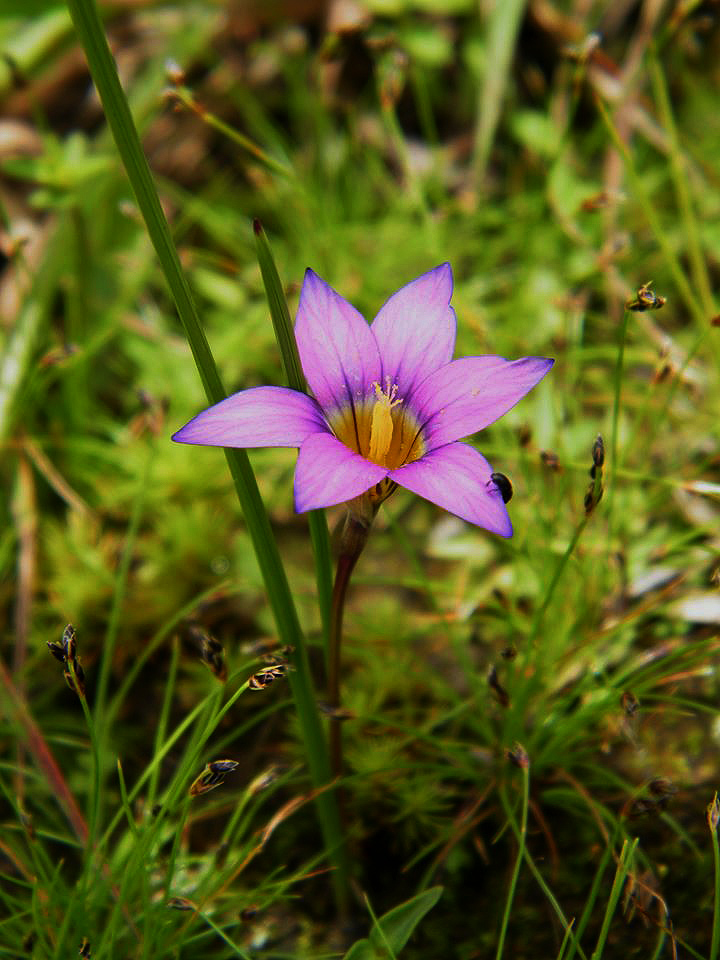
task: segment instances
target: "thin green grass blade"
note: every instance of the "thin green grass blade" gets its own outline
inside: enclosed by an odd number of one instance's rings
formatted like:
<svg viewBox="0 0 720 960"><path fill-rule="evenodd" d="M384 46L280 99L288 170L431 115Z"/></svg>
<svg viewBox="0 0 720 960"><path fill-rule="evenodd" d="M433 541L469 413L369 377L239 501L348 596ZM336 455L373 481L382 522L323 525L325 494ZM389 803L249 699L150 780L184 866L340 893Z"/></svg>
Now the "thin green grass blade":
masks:
<svg viewBox="0 0 720 960"><path fill-rule="evenodd" d="M713 922L709 960L717 960L720 949L720 851L717 834L717 828L720 821L720 805L716 793L712 802L708 807L707 814L708 825L710 830L713 853L714 875Z"/></svg>
<svg viewBox="0 0 720 960"><path fill-rule="evenodd" d="M580 941L587 925L591 919L602 881L607 867L612 855L613 845L612 847L613 840L606 846L595 874L589 895L579 921L575 928L575 933L578 941ZM570 948L570 952L568 953L567 960L573 960L576 952L574 943Z"/></svg>
<svg viewBox="0 0 720 960"><path fill-rule="evenodd" d="M519 847L506 899L505 908L503 914L496 953L496 960L501 960L503 954L505 941L516 887L524 855L526 838L529 801L529 762L524 762L522 768L522 799L521 818L519 836Z"/></svg>
<svg viewBox="0 0 720 960"><path fill-rule="evenodd" d="M175 687L180 650L178 638L174 637L172 645L172 650L163 699L156 729L153 756L157 755L165 741ZM153 770L148 788L146 804L148 809L153 810L158 790L160 768L158 764Z"/></svg>
<svg viewBox="0 0 720 960"><path fill-rule="evenodd" d="M306 381L302 367L292 324L283 287L266 234L259 220L255 219L253 225L257 256L268 301L275 334L280 350L288 387L303 392L307 392Z"/></svg>
<svg viewBox="0 0 720 960"><path fill-rule="evenodd" d="M173 89L174 97L187 108L195 113L209 126L216 130L265 165L273 172L289 179L294 179L295 174L291 167L273 157L248 137L225 122L219 117L198 104L189 88L181 85Z"/></svg>
<svg viewBox="0 0 720 960"><path fill-rule="evenodd" d="M307 392L307 386L300 359L292 323L283 287L266 234L259 220L255 219L253 225L257 256L269 305L275 335L280 349L283 365L288 386L301 392ZM324 510L316 510L307 513L316 566L316 580L326 656L329 650L332 585L332 563L330 541Z"/></svg>
<svg viewBox="0 0 720 960"><path fill-rule="evenodd" d="M570 940L571 936L573 920L571 920L570 925L567 929L563 938L558 955L556 960L563 960L567 946L570 944Z"/></svg>
<svg viewBox="0 0 720 960"><path fill-rule="evenodd" d="M479 99L475 138L473 171L476 186L480 186L484 175L498 122L516 39L525 7L525 0L506 0L506 2L492 4L488 17L486 68Z"/></svg>
<svg viewBox="0 0 720 960"><path fill-rule="evenodd" d="M136 543L144 511L146 495L149 488L152 469L157 453L154 442L149 451L132 508L124 545L115 579L112 604L102 650L95 695L95 713L98 723L98 736L101 758L106 755L106 742L109 732L106 714L106 706L107 692L115 649L121 625L122 613L132 560L135 555Z"/></svg>
<svg viewBox="0 0 720 960"><path fill-rule="evenodd" d="M548 901L566 933L570 938L572 944L582 960L588 960L572 930L573 922L567 920L557 899L543 877L525 845L522 850L525 861L532 874ZM514 833L519 844L521 843L520 825L516 822L515 817L504 787L500 787L499 794L503 809L508 819L508 825Z"/></svg>
<svg viewBox="0 0 720 960"><path fill-rule="evenodd" d="M631 187L638 203L642 209L653 236L664 257L668 269L688 310L697 325L698 335L702 338L707 332L708 317L698 295L687 279L681 262L672 245L655 206L651 200L636 166L634 156L622 139L601 97L595 96L595 103L607 130L616 148L622 157ZM717 335L709 337L708 342L716 367L720 370L720 348Z"/></svg>
<svg viewBox="0 0 720 960"><path fill-rule="evenodd" d="M62 216L50 237L43 261L43 269L34 275L32 286L25 298L13 327L4 344L0 364L0 443L10 436L16 421L20 415L22 392L32 371L34 352L41 338L51 307L52 299L67 263L66 252L70 243L70 226L68 217Z"/></svg>
<svg viewBox="0 0 720 960"><path fill-rule="evenodd" d="M703 252L698 222L690 192L684 157L679 140L666 80L657 57L651 48L649 59L653 91L663 125L670 141L670 172L683 224L683 232L687 242L687 257L695 288L708 318L716 312L707 262Z"/></svg>
<svg viewBox="0 0 720 960"><path fill-rule="evenodd" d="M68 6L117 147L172 295L209 401L214 403L224 399L226 395L207 341L162 208L107 42L94 0L68 0ZM266 588L270 604L282 642L295 647L294 668L289 678L294 696L312 780L315 785L324 785L330 780L330 766L324 734L317 709L303 637L285 572L248 457L244 451L226 449L225 453ZM343 856L343 836L336 799L332 791L324 791L317 796L320 823L327 851L336 867L333 876L339 905L346 901L346 873Z"/></svg>
<svg viewBox="0 0 720 960"><path fill-rule="evenodd" d="M609 476L609 487L607 508L608 522L608 541L611 542L614 513L613 509L615 501L615 486L618 464L619 421L622 401L622 392L624 368L624 360L628 328L629 312L625 308L618 336L618 354L614 374L612 423L611 430Z"/></svg>
<svg viewBox="0 0 720 960"><path fill-rule="evenodd" d="M12 32L8 41L3 44L3 56L0 60L0 98L4 97L12 90L18 76L31 75L34 68L40 64L45 64L70 33L71 25L66 11L49 4L38 6L28 18L21 28ZM12 4L3 4L3 17L8 16L8 11L12 11ZM22 10L22 6L18 4L15 9L16 17ZM47 6L44 12L40 6Z"/></svg>
<svg viewBox="0 0 720 960"><path fill-rule="evenodd" d="M134 839L137 840L139 832L130 804L121 761L119 757L117 759L117 771L120 790L122 808L128 823L129 829Z"/></svg>
<svg viewBox="0 0 720 960"><path fill-rule="evenodd" d="M630 845L625 840L619 859L613 884L595 949L590 960L601 960L609 933L611 922L627 876L631 866L635 850L639 841L637 837Z"/></svg>

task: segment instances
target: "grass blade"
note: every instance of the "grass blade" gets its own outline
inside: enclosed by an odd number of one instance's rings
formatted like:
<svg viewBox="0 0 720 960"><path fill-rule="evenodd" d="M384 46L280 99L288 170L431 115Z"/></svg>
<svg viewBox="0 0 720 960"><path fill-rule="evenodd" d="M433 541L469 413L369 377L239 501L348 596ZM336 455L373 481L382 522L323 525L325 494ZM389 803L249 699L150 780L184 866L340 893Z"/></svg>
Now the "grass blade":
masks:
<svg viewBox="0 0 720 960"><path fill-rule="evenodd" d="M307 392L307 386L300 359L294 332L283 287L266 234L260 222L256 219L253 223L257 254L275 333L280 350L288 386L301 392ZM316 579L326 655L329 649L332 585L332 565L330 541L324 510L313 510L307 514L315 559Z"/></svg>
<svg viewBox="0 0 720 960"><path fill-rule="evenodd" d="M591 960L601 960L604 950L612 919L626 879L630 869L635 850L639 841L637 837L631 844L625 841L620 855L614 880L595 950L591 956Z"/></svg>
<svg viewBox="0 0 720 960"><path fill-rule="evenodd" d="M501 106L517 35L525 7L525 0L507 0L507 2L492 4L489 15L486 62L483 84L479 100L474 152L474 177L476 185L480 185L484 176L500 114Z"/></svg>
<svg viewBox="0 0 720 960"><path fill-rule="evenodd" d="M221 401L226 395L206 338L163 211L108 45L96 5L92 0L68 0L68 6L119 153L172 295L208 399L212 403ZM282 643L295 647L294 670L290 677L312 780L315 785L326 784L331 777L326 742L317 709L303 637L285 572L246 451L225 449L225 453L266 588ZM339 903L344 903L345 871L341 857L343 839L337 803L332 791L323 791L317 797L321 825L326 847L336 867L333 875Z"/></svg>

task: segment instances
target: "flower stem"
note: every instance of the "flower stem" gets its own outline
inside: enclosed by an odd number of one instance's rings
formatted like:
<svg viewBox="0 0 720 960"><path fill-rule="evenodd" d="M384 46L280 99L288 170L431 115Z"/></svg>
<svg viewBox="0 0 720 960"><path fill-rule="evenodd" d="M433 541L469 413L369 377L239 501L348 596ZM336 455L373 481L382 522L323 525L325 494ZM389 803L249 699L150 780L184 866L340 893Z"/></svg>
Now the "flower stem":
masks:
<svg viewBox="0 0 720 960"><path fill-rule="evenodd" d="M351 508L347 513L340 537L340 545L332 596L330 626L330 639L328 669L328 703L332 710L329 729L329 748L332 773L336 778L342 774L342 719L339 713L341 702L340 682L341 668L341 651L343 619L347 589L352 573L366 543L377 507L372 507L360 513Z"/></svg>

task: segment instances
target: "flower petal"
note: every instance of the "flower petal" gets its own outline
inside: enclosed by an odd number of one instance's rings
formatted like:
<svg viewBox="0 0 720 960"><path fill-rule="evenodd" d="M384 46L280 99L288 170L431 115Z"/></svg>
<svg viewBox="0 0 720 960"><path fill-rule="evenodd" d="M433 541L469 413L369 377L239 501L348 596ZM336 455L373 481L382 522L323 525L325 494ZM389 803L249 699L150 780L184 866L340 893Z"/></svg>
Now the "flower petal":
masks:
<svg viewBox="0 0 720 960"><path fill-rule="evenodd" d="M295 474L295 505L297 512L334 505L351 499L363 493L387 476L389 470L366 460L346 447L332 435L316 434L308 438L300 449Z"/></svg>
<svg viewBox="0 0 720 960"><path fill-rule="evenodd" d="M452 443L434 450L420 459L390 472L389 476L391 480L469 522L505 537L512 537L512 526L500 492L491 480L492 467L478 451L465 443Z"/></svg>
<svg viewBox="0 0 720 960"><path fill-rule="evenodd" d="M414 386L420 384L430 373L451 361L455 345L456 327L455 311L449 305L453 287L452 271L449 263L444 263L407 284L389 298L379 312L371 327L382 357L382 378L390 377L392 383L397 383L404 398L408 399Z"/></svg>
<svg viewBox="0 0 720 960"><path fill-rule="evenodd" d="M380 381L381 365L377 345L368 325L362 315L310 269L307 269L302 287L296 321L295 332L302 366L309 385L321 407L327 411L337 410L371 392L373 382Z"/></svg>
<svg viewBox="0 0 720 960"><path fill-rule="evenodd" d="M328 427L315 400L306 395L284 387L260 386L237 393L203 411L173 435L172 439L178 442L204 445L245 448L270 446L287 447L299 447L312 434L328 432Z"/></svg>
<svg viewBox="0 0 720 960"><path fill-rule="evenodd" d="M552 359L531 357L510 361L494 356L458 358L432 374L417 388L412 398L413 411L423 426L423 437L428 450L448 444L477 432L502 416L542 379L554 363Z"/></svg>

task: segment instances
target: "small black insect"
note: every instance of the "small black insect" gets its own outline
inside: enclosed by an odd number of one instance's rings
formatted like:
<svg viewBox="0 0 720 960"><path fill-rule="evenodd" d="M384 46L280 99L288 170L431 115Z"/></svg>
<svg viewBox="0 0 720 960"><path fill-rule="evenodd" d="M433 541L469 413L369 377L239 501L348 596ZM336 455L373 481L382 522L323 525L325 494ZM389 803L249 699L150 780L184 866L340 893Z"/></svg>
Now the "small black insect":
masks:
<svg viewBox="0 0 720 960"><path fill-rule="evenodd" d="M494 483L501 495L504 503L508 503L511 499L513 495L513 488L511 482L507 476L498 472L492 472L489 483L490 482Z"/></svg>

